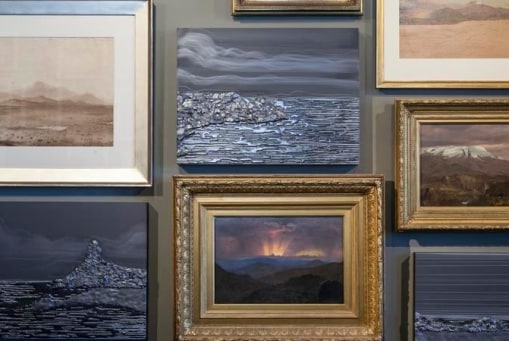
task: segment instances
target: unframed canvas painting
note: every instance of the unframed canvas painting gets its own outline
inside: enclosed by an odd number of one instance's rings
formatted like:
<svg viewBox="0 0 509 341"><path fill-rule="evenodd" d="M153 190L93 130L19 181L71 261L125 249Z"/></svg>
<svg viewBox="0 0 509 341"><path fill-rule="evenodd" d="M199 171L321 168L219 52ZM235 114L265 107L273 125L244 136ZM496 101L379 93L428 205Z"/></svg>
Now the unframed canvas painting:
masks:
<svg viewBox="0 0 509 341"><path fill-rule="evenodd" d="M147 332L147 205L139 203L96 203L2 202L0 209L0 339L24 340L33 339L61 340L65 339L124 340L146 340Z"/></svg>
<svg viewBox="0 0 509 341"><path fill-rule="evenodd" d="M344 304L343 267L343 237L342 217L336 216L286 216L282 217L272 216L226 216L215 218L214 224L215 240L215 269L214 273L215 285L215 304Z"/></svg>
<svg viewBox="0 0 509 341"><path fill-rule="evenodd" d="M422 206L509 206L509 124L421 124L420 129L420 201Z"/></svg>
<svg viewBox="0 0 509 341"><path fill-rule="evenodd" d="M474 253L470 254L424 253L415 253L414 306L414 341L503 341L509 339L509 321L507 310L509 303L509 254L486 254Z"/></svg>
<svg viewBox="0 0 509 341"><path fill-rule="evenodd" d="M113 38L66 38L0 37L0 146L113 146Z"/></svg>
<svg viewBox="0 0 509 341"><path fill-rule="evenodd" d="M359 160L359 70L358 29L262 29L237 28L233 29L178 29L177 163L184 164L333 164L356 165Z"/></svg>
<svg viewBox="0 0 509 341"><path fill-rule="evenodd" d="M509 58L509 51L506 35L500 33L509 31L509 2L505 0L399 0L400 8L400 58Z"/></svg>

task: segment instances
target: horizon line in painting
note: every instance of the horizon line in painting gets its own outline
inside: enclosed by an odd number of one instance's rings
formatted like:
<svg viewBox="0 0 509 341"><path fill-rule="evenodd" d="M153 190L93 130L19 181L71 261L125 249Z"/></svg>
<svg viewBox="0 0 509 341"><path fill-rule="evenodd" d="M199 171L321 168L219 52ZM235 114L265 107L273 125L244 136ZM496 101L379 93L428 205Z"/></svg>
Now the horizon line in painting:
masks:
<svg viewBox="0 0 509 341"><path fill-rule="evenodd" d="M0 204L0 266L3 270L0 274L0 339L27 340L31 339L46 340L147 340L147 208L145 204L133 203L78 203L6 202Z"/></svg>
<svg viewBox="0 0 509 341"><path fill-rule="evenodd" d="M356 165L359 161L359 42L358 29L273 29L251 28L229 29L224 28L194 29L180 28L178 32L177 159L178 164L333 164Z"/></svg>
<svg viewBox="0 0 509 341"><path fill-rule="evenodd" d="M95 37L0 37L0 58L3 62L0 71L0 146L54 146L58 147L71 146L113 146L113 117L114 113L113 64L113 38Z"/></svg>
<svg viewBox="0 0 509 341"><path fill-rule="evenodd" d="M509 27L509 2L502 0L398 0L400 5L399 45L401 58L509 58L509 48L505 42L504 36L496 33L507 31Z"/></svg>
<svg viewBox="0 0 509 341"><path fill-rule="evenodd" d="M243 216L239 217L217 216L214 223L215 241L214 299L217 304L344 304L344 284L342 244L343 237L342 216Z"/></svg>

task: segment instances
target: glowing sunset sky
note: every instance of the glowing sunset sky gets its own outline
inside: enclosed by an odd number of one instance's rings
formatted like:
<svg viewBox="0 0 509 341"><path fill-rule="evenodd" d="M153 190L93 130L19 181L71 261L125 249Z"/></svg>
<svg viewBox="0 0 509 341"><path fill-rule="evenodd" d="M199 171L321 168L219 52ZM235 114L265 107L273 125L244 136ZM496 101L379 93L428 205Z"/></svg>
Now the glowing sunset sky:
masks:
<svg viewBox="0 0 509 341"><path fill-rule="evenodd" d="M325 260L338 262L342 260L342 217L338 216L324 217L325 216L315 217L310 216L306 217L287 216L275 217L215 217L215 245L216 259L234 259L261 256L283 256L287 257L310 256Z"/></svg>

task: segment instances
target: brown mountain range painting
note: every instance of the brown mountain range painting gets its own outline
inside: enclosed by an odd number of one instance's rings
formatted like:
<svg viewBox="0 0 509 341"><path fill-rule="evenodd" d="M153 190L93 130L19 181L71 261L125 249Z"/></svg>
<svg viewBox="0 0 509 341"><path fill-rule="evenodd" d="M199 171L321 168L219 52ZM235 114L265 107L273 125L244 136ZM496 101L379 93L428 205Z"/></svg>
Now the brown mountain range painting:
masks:
<svg viewBox="0 0 509 341"><path fill-rule="evenodd" d="M421 126L420 139L421 143L420 156L420 197L422 206L509 206L509 124L426 124Z"/></svg>
<svg viewBox="0 0 509 341"><path fill-rule="evenodd" d="M509 29L509 2L504 0L400 0L400 58L509 58L509 45L505 34Z"/></svg>
<svg viewBox="0 0 509 341"><path fill-rule="evenodd" d="M0 38L0 103L0 146L113 146L113 38L10 38Z"/></svg>
<svg viewBox="0 0 509 341"><path fill-rule="evenodd" d="M343 275L342 216L254 216L230 217L215 217L215 244L214 295L216 304L344 304Z"/></svg>

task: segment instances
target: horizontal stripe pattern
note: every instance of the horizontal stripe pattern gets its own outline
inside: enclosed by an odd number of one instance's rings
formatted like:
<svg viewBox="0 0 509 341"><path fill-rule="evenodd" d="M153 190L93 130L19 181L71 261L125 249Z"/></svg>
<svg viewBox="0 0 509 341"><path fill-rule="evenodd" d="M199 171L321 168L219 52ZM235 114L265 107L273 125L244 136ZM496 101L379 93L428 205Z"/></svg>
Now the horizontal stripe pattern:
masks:
<svg viewBox="0 0 509 341"><path fill-rule="evenodd" d="M474 317L485 316L501 317L509 315L509 254L501 253L415 253L414 280L414 293L415 311L430 316L470 316Z"/></svg>

